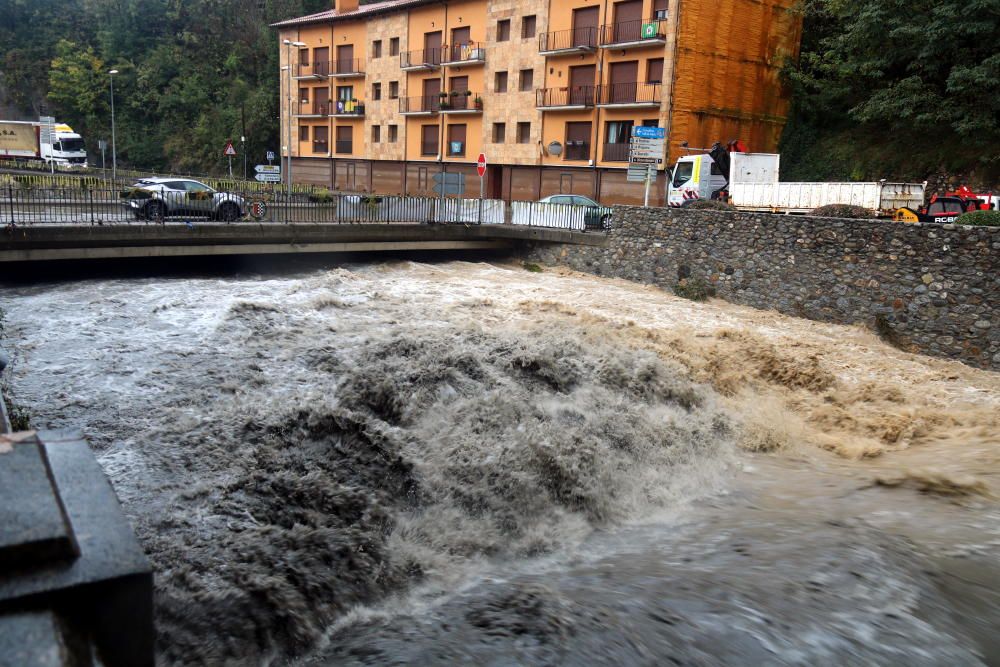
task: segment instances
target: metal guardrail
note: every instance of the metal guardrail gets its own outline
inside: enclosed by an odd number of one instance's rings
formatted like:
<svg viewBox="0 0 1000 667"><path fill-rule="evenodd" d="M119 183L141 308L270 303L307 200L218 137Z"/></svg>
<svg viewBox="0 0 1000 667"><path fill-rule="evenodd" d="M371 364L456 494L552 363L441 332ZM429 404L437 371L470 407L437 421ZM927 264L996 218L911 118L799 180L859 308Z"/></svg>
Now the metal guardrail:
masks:
<svg viewBox="0 0 1000 667"><path fill-rule="evenodd" d="M602 25L600 41L602 46L626 43L634 43L649 42L665 39L666 19L650 18Z"/></svg>
<svg viewBox="0 0 1000 667"><path fill-rule="evenodd" d="M660 104L662 83L632 82L623 82L598 85L597 104L602 105L621 105Z"/></svg>
<svg viewBox="0 0 1000 667"><path fill-rule="evenodd" d="M588 51L597 47L597 27L584 27L543 33L539 35L538 42L539 52L568 51Z"/></svg>
<svg viewBox="0 0 1000 667"><path fill-rule="evenodd" d="M403 114L408 113L437 113L440 109L441 97L436 94L434 95L429 95L399 98L399 112Z"/></svg>
<svg viewBox="0 0 1000 667"><path fill-rule="evenodd" d="M583 86L568 86L537 89L536 94L536 108L583 107L592 107L595 103L597 86L592 85Z"/></svg>
<svg viewBox="0 0 1000 667"><path fill-rule="evenodd" d="M357 223L408 223L517 224L565 229L601 229L600 215L608 209L514 201L510 206L502 200L423 197L365 194L295 193L290 196L280 188L268 193L241 191L202 193L148 192L139 190L54 188L25 190L8 186L0 189L0 226L12 228L23 225L63 224L81 225L174 224L194 225L207 221L229 222L346 224Z"/></svg>
<svg viewBox="0 0 1000 667"><path fill-rule="evenodd" d="M425 49L406 51L400 53L400 68L434 68L440 66L442 59L442 48L433 48L429 49Z"/></svg>

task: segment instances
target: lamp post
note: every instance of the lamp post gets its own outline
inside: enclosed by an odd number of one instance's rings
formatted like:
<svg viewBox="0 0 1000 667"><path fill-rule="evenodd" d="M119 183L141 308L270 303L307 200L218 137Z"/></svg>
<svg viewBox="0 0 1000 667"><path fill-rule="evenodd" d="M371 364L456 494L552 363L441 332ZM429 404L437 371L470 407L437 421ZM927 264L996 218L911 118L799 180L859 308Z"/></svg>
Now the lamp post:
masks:
<svg viewBox="0 0 1000 667"><path fill-rule="evenodd" d="M299 48L306 46L304 42L285 39L283 43L286 47L286 66L288 74L287 83L287 93L286 97L288 113L286 118L287 124L287 142L286 146L287 164L287 192L290 199L292 190L292 157L291 153L292 141L292 99L291 95L292 89L292 72L291 49L293 46Z"/></svg>
<svg viewBox="0 0 1000 667"><path fill-rule="evenodd" d="M112 149L113 171L113 182L117 182L116 142L115 118L114 103L114 99L113 76L119 73L117 69L113 69L108 72L110 85L111 111L112 137Z"/></svg>

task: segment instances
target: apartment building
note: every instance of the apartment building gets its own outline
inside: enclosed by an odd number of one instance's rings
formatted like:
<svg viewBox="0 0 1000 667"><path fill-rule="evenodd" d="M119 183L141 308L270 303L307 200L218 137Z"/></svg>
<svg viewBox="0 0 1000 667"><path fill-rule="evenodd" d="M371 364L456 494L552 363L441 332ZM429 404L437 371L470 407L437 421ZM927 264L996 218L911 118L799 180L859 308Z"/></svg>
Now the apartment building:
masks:
<svg viewBox="0 0 1000 667"><path fill-rule="evenodd" d="M473 197L479 195L474 163L481 151L488 157L487 197L532 200L556 193L584 194L606 203L641 203L644 185L625 180L631 128L640 124L667 128L667 149L651 201L662 204L666 185L664 170L684 149L740 138L754 151L775 151L787 115L788 99L778 76L785 61L798 56L801 22L790 0L391 0L358 6L357 0L338 0L329 11L276 23L281 45L281 102L282 156L292 161L294 180L343 189L419 195L433 194L435 172L464 172Z"/></svg>

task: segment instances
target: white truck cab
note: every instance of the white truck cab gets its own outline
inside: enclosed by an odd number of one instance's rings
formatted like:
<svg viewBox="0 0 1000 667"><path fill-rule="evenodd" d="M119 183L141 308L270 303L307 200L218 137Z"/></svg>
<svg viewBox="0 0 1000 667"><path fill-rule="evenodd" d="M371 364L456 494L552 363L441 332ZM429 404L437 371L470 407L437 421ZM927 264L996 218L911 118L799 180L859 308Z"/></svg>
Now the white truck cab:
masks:
<svg viewBox="0 0 1000 667"><path fill-rule="evenodd" d="M69 126L65 124L56 124L53 128L53 140L51 144L41 142L39 147L41 158L47 162L54 162L57 166L68 167L88 167L88 162L84 139Z"/></svg>
<svg viewBox="0 0 1000 667"><path fill-rule="evenodd" d="M668 207L682 207L687 202L699 199L711 199L713 194L724 189L728 183L728 179L714 159L707 154L690 155L679 158L674 168L668 191Z"/></svg>

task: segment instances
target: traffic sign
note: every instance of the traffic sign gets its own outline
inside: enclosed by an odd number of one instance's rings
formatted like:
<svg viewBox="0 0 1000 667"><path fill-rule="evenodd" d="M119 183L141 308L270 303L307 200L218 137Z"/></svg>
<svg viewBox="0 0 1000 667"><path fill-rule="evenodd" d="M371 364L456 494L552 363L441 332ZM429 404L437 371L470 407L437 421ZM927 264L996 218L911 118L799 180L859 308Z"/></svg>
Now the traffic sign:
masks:
<svg viewBox="0 0 1000 667"><path fill-rule="evenodd" d="M645 182L649 178L655 178L655 168L649 164L630 164L627 171L627 182Z"/></svg>
<svg viewBox="0 0 1000 667"><path fill-rule="evenodd" d="M270 172L264 172L255 174L255 180L261 182L265 182L276 183L281 182L281 177L280 173Z"/></svg>
<svg viewBox="0 0 1000 667"><path fill-rule="evenodd" d="M266 159L270 162L274 160L275 159L275 155L274 151L267 151L266 154Z"/></svg>
<svg viewBox="0 0 1000 667"><path fill-rule="evenodd" d="M634 126L632 129L632 136L635 137L647 139L665 139L665 129L658 127Z"/></svg>
<svg viewBox="0 0 1000 667"><path fill-rule="evenodd" d="M662 163L662 158L657 158L635 157L629 156L629 163L648 164L653 165Z"/></svg>
<svg viewBox="0 0 1000 667"><path fill-rule="evenodd" d="M484 153L480 153L477 160L477 172L480 178L485 177L487 162L486 157Z"/></svg>
<svg viewBox="0 0 1000 667"><path fill-rule="evenodd" d="M226 146L224 150L224 156L228 156L231 157L237 154L235 149L231 140L228 140Z"/></svg>
<svg viewBox="0 0 1000 667"><path fill-rule="evenodd" d="M262 219L267 214L267 204L262 200L255 200L250 203L248 208L250 215L254 218L258 220Z"/></svg>
<svg viewBox="0 0 1000 667"><path fill-rule="evenodd" d="M258 173L275 173L280 174L281 170L280 165L256 165L254 170Z"/></svg>

